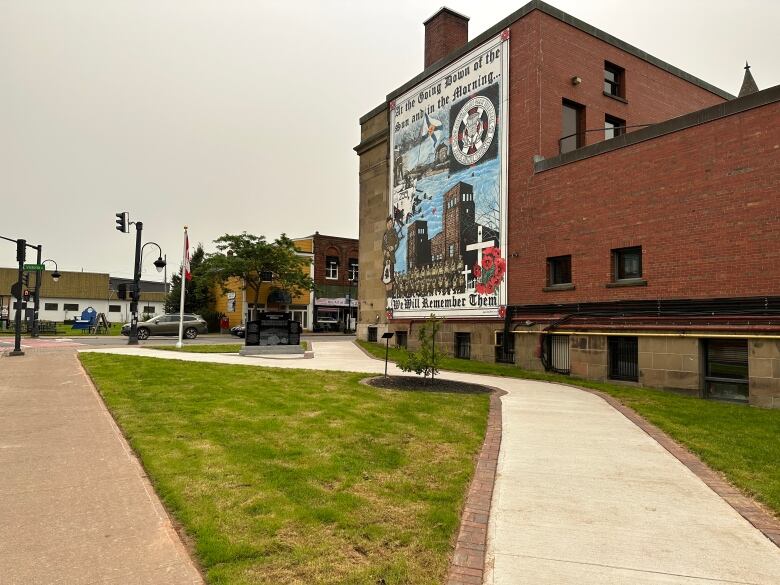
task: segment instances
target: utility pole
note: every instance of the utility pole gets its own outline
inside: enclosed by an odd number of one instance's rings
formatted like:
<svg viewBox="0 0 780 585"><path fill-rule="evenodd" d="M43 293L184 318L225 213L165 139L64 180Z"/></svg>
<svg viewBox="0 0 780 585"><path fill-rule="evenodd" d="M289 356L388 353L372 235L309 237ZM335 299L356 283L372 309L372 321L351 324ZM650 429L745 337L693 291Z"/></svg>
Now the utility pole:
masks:
<svg viewBox="0 0 780 585"><path fill-rule="evenodd" d="M133 289L131 295L131 303L130 308L132 316L131 319L131 325L128 342L128 345L138 345L137 329L138 319L138 302L140 295L141 261L142 235L143 222L135 222L136 230L136 245L134 267L134 278Z"/></svg>

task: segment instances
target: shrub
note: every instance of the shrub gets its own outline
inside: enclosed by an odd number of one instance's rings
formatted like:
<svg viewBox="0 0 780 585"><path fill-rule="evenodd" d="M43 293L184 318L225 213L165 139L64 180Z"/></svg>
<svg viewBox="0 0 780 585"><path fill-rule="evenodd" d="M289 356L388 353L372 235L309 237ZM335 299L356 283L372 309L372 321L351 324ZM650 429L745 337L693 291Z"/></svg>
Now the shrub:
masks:
<svg viewBox="0 0 780 585"><path fill-rule="evenodd" d="M397 362L398 367L403 371L408 372L413 372L426 378L430 375L432 380L439 371L437 367L438 361L438 355L435 348L435 338L443 320L438 318L433 313L421 326L418 334L419 346L418 350L413 352L408 350Z"/></svg>

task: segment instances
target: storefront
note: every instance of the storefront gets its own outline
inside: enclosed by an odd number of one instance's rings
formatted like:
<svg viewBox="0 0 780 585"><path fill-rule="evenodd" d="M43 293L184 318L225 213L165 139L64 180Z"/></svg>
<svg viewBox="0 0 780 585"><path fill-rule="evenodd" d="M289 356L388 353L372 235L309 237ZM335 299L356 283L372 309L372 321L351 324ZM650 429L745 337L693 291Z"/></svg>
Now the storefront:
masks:
<svg viewBox="0 0 780 585"><path fill-rule="evenodd" d="M350 299L348 304L347 296L339 298L317 298L315 301L315 314L314 331L354 331L356 322L358 302L354 299Z"/></svg>

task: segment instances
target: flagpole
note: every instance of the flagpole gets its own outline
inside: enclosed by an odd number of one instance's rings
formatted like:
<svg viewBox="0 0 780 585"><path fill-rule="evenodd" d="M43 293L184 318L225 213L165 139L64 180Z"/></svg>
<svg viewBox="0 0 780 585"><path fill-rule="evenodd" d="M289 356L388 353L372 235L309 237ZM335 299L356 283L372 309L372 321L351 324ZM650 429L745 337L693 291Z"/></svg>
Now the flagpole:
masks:
<svg viewBox="0 0 780 585"><path fill-rule="evenodd" d="M185 273L188 253L187 246L188 242L187 231L188 226L184 226L184 233L183 256L181 265L180 282L181 286L180 297L180 307L179 322L178 339L176 344L176 348L182 349L184 304L185 299L186 277Z"/></svg>

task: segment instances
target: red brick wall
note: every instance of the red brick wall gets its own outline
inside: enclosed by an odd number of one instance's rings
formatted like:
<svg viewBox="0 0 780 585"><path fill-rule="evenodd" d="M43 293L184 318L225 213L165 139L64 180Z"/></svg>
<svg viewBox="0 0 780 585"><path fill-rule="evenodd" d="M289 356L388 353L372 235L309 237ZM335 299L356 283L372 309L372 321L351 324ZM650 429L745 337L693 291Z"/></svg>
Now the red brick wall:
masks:
<svg viewBox="0 0 780 585"><path fill-rule="evenodd" d="M350 258L358 259L358 240L356 239L326 236L318 234L314 236L314 280L316 284L331 285L349 285L347 278L348 263ZM339 257L339 266L338 279L333 280L325 278L326 257L333 255Z"/></svg>
<svg viewBox="0 0 780 585"><path fill-rule="evenodd" d="M468 41L468 21L447 11L440 11L425 24L425 40L424 63L425 68L459 48L465 45Z"/></svg>
<svg viewBox="0 0 780 585"><path fill-rule="evenodd" d="M558 140L561 135L561 104L564 97L586 106L586 128L602 127L605 112L623 119L632 124L662 121L721 102L722 98L539 11L535 10L511 25L509 98L510 102L509 158L508 167L508 213L509 253L525 254L527 235L536 231L535 202L529 191L533 170L533 155L551 157L558 154ZM627 104L603 95L603 68L605 59L626 70ZM508 271L511 303L520 302L517 295L527 274L527 265L517 257L508 256ZM587 133L587 145L605 139L602 132ZM571 86L572 76L583 78L581 85ZM556 302L560 297L544 297L544 302Z"/></svg>
<svg viewBox="0 0 780 585"><path fill-rule="evenodd" d="M780 117L780 103L774 103L542 172L531 178L523 211L528 231L515 233L509 248L520 256L513 259L509 293L510 304L538 304L635 299L729 297L780 294L780 154L777 121ZM611 248L642 245L644 287L606 288L611 279ZM546 257L572 254L572 280L577 289L570 291L542 292L546 282Z"/></svg>
<svg viewBox="0 0 780 585"><path fill-rule="evenodd" d="M541 12L535 10L530 17L538 21L539 38L538 67L539 82L541 89L541 117L539 132L542 138L538 153L548 158L559 154L558 140L561 136L561 104L563 98L585 105L586 129L603 129L605 113L627 121L627 125L652 124L723 102L722 98L698 86L688 82ZM603 74L604 60L624 68L626 84L625 103L603 94ZM585 145L605 140L603 132L586 132ZM572 85L571 79L574 75L583 79L579 85Z"/></svg>

